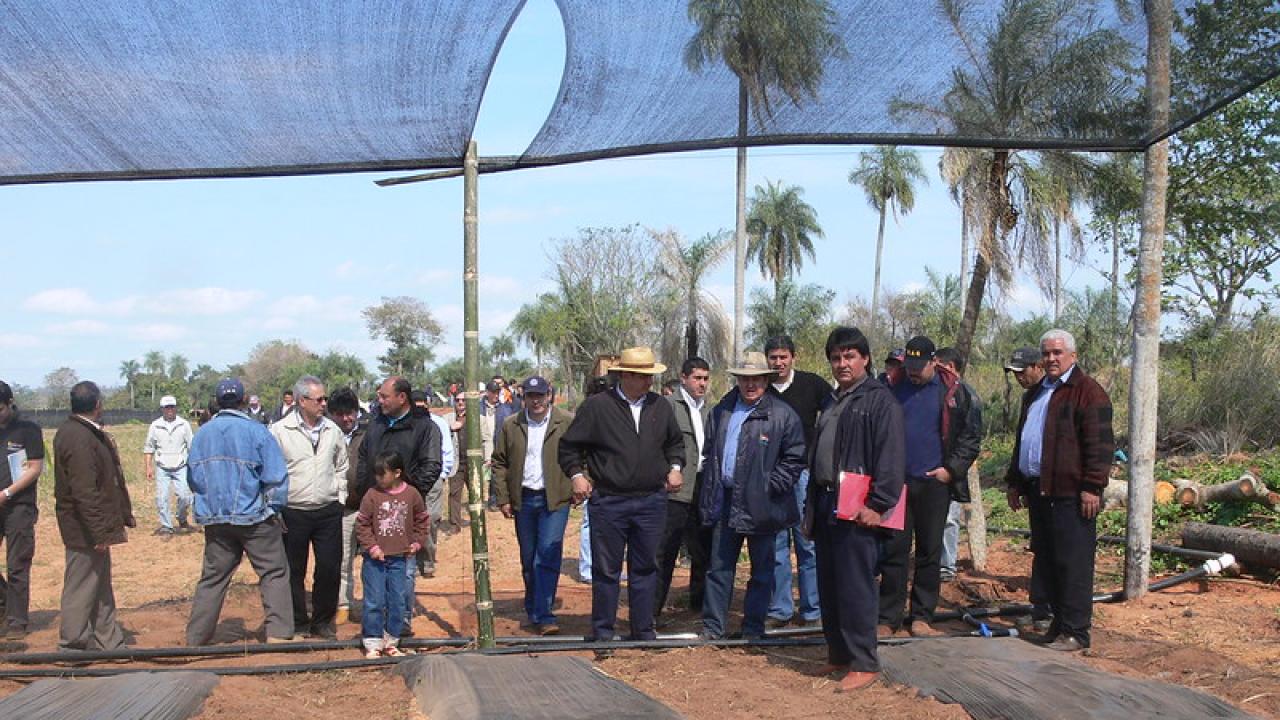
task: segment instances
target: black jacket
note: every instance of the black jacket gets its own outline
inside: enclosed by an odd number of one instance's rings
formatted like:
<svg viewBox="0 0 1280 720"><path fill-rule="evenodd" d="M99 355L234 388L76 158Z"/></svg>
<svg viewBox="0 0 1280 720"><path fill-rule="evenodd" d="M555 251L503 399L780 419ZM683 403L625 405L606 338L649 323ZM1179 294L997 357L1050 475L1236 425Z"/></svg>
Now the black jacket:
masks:
<svg viewBox="0 0 1280 720"><path fill-rule="evenodd" d="M836 472L860 472L870 475L873 479L866 506L882 514L898 503L905 480L905 435L901 405L888 388L875 379L868 378L853 391L837 421L833 466ZM817 483L810 482L805 512L812 513L816 505ZM823 409L833 404L835 398L830 398ZM825 518L829 522L834 522L834 518Z"/></svg>
<svg viewBox="0 0 1280 720"><path fill-rule="evenodd" d="M698 511L704 525L715 525L728 511L728 526L741 534L771 534L799 524L800 512L794 496L794 486L805 467L806 455L803 428L799 417L786 401L771 388L742 424L736 449L735 474L729 509L724 508L725 491L722 482L722 468L728 423L740 396L736 388L728 393L712 411L708 424Z"/></svg>
<svg viewBox="0 0 1280 720"><path fill-rule="evenodd" d="M652 391L646 394L640 416L640 431L638 435L629 404L612 389L592 395L582 404L560 442L558 457L561 468L569 478L580 472L588 473L596 491L606 495L643 496L662 490L672 465L683 468L685 461L684 441L671 405Z"/></svg>
<svg viewBox="0 0 1280 720"><path fill-rule="evenodd" d="M946 391L943 395L943 409L941 433L943 437L943 465L951 476L950 493L955 502L968 503L971 499L967 477L969 469L979 454L983 431L981 402L972 388L955 376L939 368Z"/></svg>
<svg viewBox="0 0 1280 720"><path fill-rule="evenodd" d="M378 453L388 450L397 451L404 460L407 473L406 481L420 492L424 498L438 479L442 468L442 436L428 411L414 407L405 418L389 426L390 418L381 414L370 421L359 450L357 473L357 505L368 489L377 484L373 466Z"/></svg>

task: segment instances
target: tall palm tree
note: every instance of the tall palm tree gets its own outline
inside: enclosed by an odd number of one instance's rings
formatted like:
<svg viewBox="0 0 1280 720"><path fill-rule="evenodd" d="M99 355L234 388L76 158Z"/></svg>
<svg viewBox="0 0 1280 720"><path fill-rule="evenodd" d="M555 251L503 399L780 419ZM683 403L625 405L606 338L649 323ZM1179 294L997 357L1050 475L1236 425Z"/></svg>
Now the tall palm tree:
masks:
<svg viewBox="0 0 1280 720"><path fill-rule="evenodd" d="M561 348L566 326L562 303L559 297L552 293L542 293L534 302L523 305L509 324L508 330L519 340L531 346L534 352L536 369L539 374L545 374L544 356L549 352L558 352Z"/></svg>
<svg viewBox="0 0 1280 720"><path fill-rule="evenodd" d="M713 362L726 360L721 341L727 337L728 321L716 300L701 288L702 283L708 273L727 257L732 245L732 236L726 231L711 233L686 244L674 229L661 232L649 230L659 247L660 255L659 273L670 285L675 296L681 301L678 305L683 311L676 320L684 325L684 352L686 358L700 355L702 339L709 335L712 341L708 343Z"/></svg>
<svg viewBox="0 0 1280 720"><path fill-rule="evenodd" d="M743 335L745 319L745 278L747 234L746 221L746 140L748 133L748 114L753 111L758 125L763 126L771 119L775 93L780 93L797 106L807 97L816 98L826 59L844 53L842 39L833 30L835 14L828 0L689 0L688 16L698 26L684 49L685 65L697 72L716 62L723 62L738 78L738 136L736 180L734 336L733 352L735 361L743 350Z"/></svg>
<svg viewBox="0 0 1280 720"><path fill-rule="evenodd" d="M802 199L803 189L797 186L784 186L781 181L774 183L766 180L765 186L757 186L751 202L747 225L750 240L748 257L757 261L763 275L773 278L775 286L775 296L779 296L782 285L801 268L805 256L814 261L813 237L823 237L823 232L818 224L816 210Z"/></svg>
<svg viewBox="0 0 1280 720"><path fill-rule="evenodd" d="M156 401L157 387L159 382L163 379L166 366L166 361L163 353L159 351L150 351L144 355L142 363L145 370L149 377L151 388L151 400L153 407Z"/></svg>
<svg viewBox="0 0 1280 720"><path fill-rule="evenodd" d="M119 367L120 377L126 381L126 385L129 392L131 409L136 409L135 383L137 376L141 370L141 365L137 360L131 360L122 361Z"/></svg>
<svg viewBox="0 0 1280 720"><path fill-rule="evenodd" d="M909 214L914 208L914 184L917 180L928 183L918 154L912 150L882 145L869 152L860 153L859 167L849 172L848 181L863 188L869 204L879 215L871 312L872 322L877 323L879 305L881 269L885 221L888 212L892 211L896 221L899 214Z"/></svg>
<svg viewBox="0 0 1280 720"><path fill-rule="evenodd" d="M959 280L958 307L962 313L972 253L972 229L981 224L978 204L975 200L981 193L980 188L985 182L980 169L985 167L983 155L991 152L977 149L948 147L944 149L939 161L939 173L946 184L951 198L961 210L961 262Z"/></svg>
<svg viewBox="0 0 1280 720"><path fill-rule="evenodd" d="M965 52L966 61L951 70L951 85L939 104L897 97L890 105L891 113L940 122L945 132L972 138L1025 138L1060 137L1115 129L1110 118L1125 116L1131 108L1122 106L1130 96L1132 46L1117 30L1102 28L1095 16L1096 3L1085 0L1005 0L990 28L978 28L967 0L939 0L941 12ZM1048 228L1017 221L1029 197L1023 169L1033 166L1018 157L1026 152L1001 148L992 150L979 169L984 179L976 198L982 215L978 246L956 347L966 358L970 355L988 279L994 269L998 283L1007 285L1013 276L1008 242L1017 232L1036 245L1047 244ZM1055 151L1039 151L1043 154L1066 154Z"/></svg>
<svg viewBox="0 0 1280 720"><path fill-rule="evenodd" d="M1139 220L1141 205L1142 171L1140 157L1134 153L1113 154L1100 165L1088 193L1094 220L1106 228L1109 235L1111 256L1110 289L1110 304L1113 326L1118 327L1123 324L1119 311L1119 286L1122 228L1135 226Z"/></svg>
<svg viewBox="0 0 1280 720"><path fill-rule="evenodd" d="M1032 256L1042 285L1052 296L1054 304L1053 322L1056 326L1063 313L1062 265L1064 252L1062 230L1066 227L1070 254L1078 259L1084 252L1083 232L1075 208L1092 182L1094 171L1094 165L1084 155L1046 154L1041 159L1040 165L1028 173L1027 180L1033 202L1027 213L1028 222L1043 225L1052 235L1052 245L1023 249Z"/></svg>

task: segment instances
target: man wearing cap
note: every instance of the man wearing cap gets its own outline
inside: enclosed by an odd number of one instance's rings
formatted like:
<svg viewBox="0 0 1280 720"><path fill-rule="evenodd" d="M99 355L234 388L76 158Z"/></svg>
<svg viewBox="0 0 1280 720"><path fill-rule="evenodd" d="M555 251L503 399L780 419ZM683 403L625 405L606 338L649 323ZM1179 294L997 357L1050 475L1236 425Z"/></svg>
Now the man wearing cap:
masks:
<svg viewBox="0 0 1280 720"><path fill-rule="evenodd" d="M298 409L270 426L270 432L279 444L286 462L289 479L288 500L281 514L287 531L284 538L288 561L295 633L330 639L336 639L335 620L339 597L342 556L342 523L349 458L346 441L338 425L326 416L328 398L322 380L305 374L293 386ZM309 615L305 583L310 555L315 559Z"/></svg>
<svg viewBox="0 0 1280 720"><path fill-rule="evenodd" d="M497 502L504 517L514 520L520 555L525 592L524 606L529 628L542 635L554 635L560 631L553 611L563 553L563 539L573 498L572 483L558 465L560 441L573 419L572 413L551 406L551 387L543 377L533 376L523 382L523 411L506 419L492 457Z"/></svg>
<svg viewBox="0 0 1280 720"><path fill-rule="evenodd" d="M1052 649L1069 652L1081 650L1090 646L1094 563L1096 548L1096 520L1115 449L1111 402L1104 389L1076 365L1076 345L1072 334L1055 328L1042 335L1040 346L1045 375L1040 384L1027 390L1022 399L1018 429L1007 475L1007 499L1012 510L1028 506L1033 553L1032 584L1042 583L1053 613L1052 625L1042 639Z"/></svg>
<svg viewBox="0 0 1280 720"><path fill-rule="evenodd" d="M148 430L143 449L145 471L148 482L153 482L160 526L155 534L168 538L175 531L169 496L176 495L179 526L184 533L192 530L187 518L192 500L191 492L187 483L187 463L193 432L188 421L178 416L176 399L169 394L161 398L161 417L153 421Z"/></svg>
<svg viewBox="0 0 1280 720"><path fill-rule="evenodd" d="M885 359L885 368L876 379L886 386L891 387L899 382L903 377L903 367L906 355L905 348L896 348L889 353Z"/></svg>
<svg viewBox="0 0 1280 720"><path fill-rule="evenodd" d="M83 380L73 386L70 393L71 415L59 428L54 438L55 508L66 559L61 599L59 650L112 650L125 646L125 632L117 620L112 580L111 546L127 542L127 529L136 526L124 475L115 443L101 426L102 396L97 384Z"/></svg>
<svg viewBox="0 0 1280 720"><path fill-rule="evenodd" d="M0 576L0 585L5 613L4 638L18 639L26 635L29 620L30 574L35 548L35 527L38 516L35 485L44 467L45 448L40 427L33 422L20 418L11 388L7 383L0 381L0 447L5 455L0 466L0 537L6 548L5 565L8 577Z"/></svg>
<svg viewBox="0 0 1280 720"><path fill-rule="evenodd" d="M359 447L363 439L368 422L362 421L358 396L351 388L341 388L330 395L327 405L328 417L336 424L343 435L348 457L348 467L344 479L346 487L342 523L342 543L338 603L334 621L335 625L344 624L353 619L352 610L356 580L353 576L355 558L358 554L358 543L355 536L357 511L362 497L358 491L357 462Z"/></svg>
<svg viewBox="0 0 1280 720"><path fill-rule="evenodd" d="M482 487L488 487L487 508L491 511L498 511L495 495L496 490L492 475L491 460L497 438L505 419L515 413L514 407L503 400L503 380L499 375L485 385L480 404L481 441L483 445L484 469L485 478Z"/></svg>
<svg viewBox="0 0 1280 720"><path fill-rule="evenodd" d="M816 623L821 619L816 576L816 560L812 543L799 530L798 525L781 530L776 537L776 562L774 586L768 614L770 624L778 627L785 626L793 619L796 607L792 594L792 576L791 547L795 547L797 584L799 591L799 618L802 624ZM819 410L832 390L831 385L816 374L795 369L796 349L791 337L785 335L769 338L765 344L765 352L770 368L775 372L771 386L796 413L800 420L806 446L810 445ZM802 510L809 477L807 467L801 474L795 488L796 506Z"/></svg>
<svg viewBox="0 0 1280 720"><path fill-rule="evenodd" d="M740 366L728 370L738 383L714 408L707 426L708 441L704 455L704 475L699 501L703 524L713 528L711 559L703 611L703 635L711 640L723 638L734 585L735 570L743 542L747 544L751 567L745 598L742 636L751 639L763 637L774 582L775 544L779 531L799 524L802 514L793 492L805 464L804 430L799 416L778 394L768 392L773 373L763 352L747 352Z"/></svg>
<svg viewBox="0 0 1280 720"><path fill-rule="evenodd" d="M289 564L283 537L284 529L280 517L289 498L289 479L286 461L278 443L266 427L243 412L245 401L244 386L238 379L230 378L220 381L214 394L219 411L194 437L190 451L188 481L193 492L196 519L204 527L205 543L202 573L194 592L186 634L188 646L206 645L212 641L230 580L246 554L259 578L259 586L264 612L264 629L267 643L286 642L294 638L294 614L290 583Z"/></svg>
<svg viewBox="0 0 1280 720"><path fill-rule="evenodd" d="M670 404L650 390L654 377L667 370L646 346L624 349L614 370L619 374L616 388L592 396L583 403L561 441L558 460L563 472L572 479L575 500L589 497L592 562L592 639L613 640L624 552L627 560L630 640L654 639L653 607L657 588L657 552L665 524L667 496L683 487L684 441Z"/></svg>
<svg viewBox="0 0 1280 720"><path fill-rule="evenodd" d="M1012 374L1019 385L1025 391L1038 386L1043 380L1045 373L1041 353L1037 347L1023 347L1013 351L1010 360L1005 366L1006 373ZM1033 608L1030 621L1036 630L1042 633L1047 632L1051 626L1052 613L1049 603L1049 593L1045 573L1037 574L1033 572L1030 581L1028 599Z"/></svg>
<svg viewBox="0 0 1280 720"><path fill-rule="evenodd" d="M655 615L660 615L667 599L681 544L687 546L690 561L689 608L702 610L710 547L710 531L703 527L698 517L696 492L705 442L705 425L710 413L710 404L705 401L711 372L707 361L696 356L684 360L677 389L665 399L671 404L684 440L685 462L683 469L683 485L679 491L668 495L667 512L662 543L659 552L659 572L658 593L655 604Z"/></svg>
<svg viewBox="0 0 1280 720"><path fill-rule="evenodd" d="M904 532L894 534L885 544L881 565L879 624L883 634L891 634L904 625L903 610L907 600L908 562L914 537L914 573L910 583L910 611L904 626L914 637L941 635L930 626L940 590L940 563L943 531L952 495L965 502L968 498L967 470L978 455L981 438L980 407L973 394L955 375L936 366L934 343L926 336L916 336L906 343L904 369L907 382L899 382L890 389L902 407L905 433L905 473L908 491Z"/></svg>

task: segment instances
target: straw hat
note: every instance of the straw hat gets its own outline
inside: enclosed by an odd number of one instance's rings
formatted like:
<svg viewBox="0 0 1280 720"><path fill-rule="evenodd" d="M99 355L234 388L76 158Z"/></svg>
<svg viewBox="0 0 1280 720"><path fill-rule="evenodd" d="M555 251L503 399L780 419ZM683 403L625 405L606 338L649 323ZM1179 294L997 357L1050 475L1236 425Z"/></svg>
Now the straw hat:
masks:
<svg viewBox="0 0 1280 720"><path fill-rule="evenodd" d="M654 352L649 347L635 347L622 350L618 362L611 367L610 371L629 372L648 375L659 375L667 369L665 365L656 362Z"/></svg>
<svg viewBox="0 0 1280 720"><path fill-rule="evenodd" d="M759 352L746 352L743 361L739 367L731 368L726 371L730 374L737 376L751 376L772 375L775 371L770 368L765 355Z"/></svg>

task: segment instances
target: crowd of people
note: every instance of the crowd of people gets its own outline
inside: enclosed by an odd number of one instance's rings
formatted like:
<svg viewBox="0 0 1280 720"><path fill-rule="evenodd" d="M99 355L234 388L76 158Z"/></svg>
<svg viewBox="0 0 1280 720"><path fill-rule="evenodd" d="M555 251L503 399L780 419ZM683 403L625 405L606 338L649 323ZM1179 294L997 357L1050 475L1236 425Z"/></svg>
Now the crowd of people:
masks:
<svg viewBox="0 0 1280 720"><path fill-rule="evenodd" d="M957 509L971 500L966 479L982 439L980 401L963 379L964 358L922 336L889 353L877 377L867 337L856 328L838 327L824 344L831 380L796 369L797 349L788 337L775 337L728 369L734 386L715 403L707 395L713 367L699 357L685 359L674 382L654 391L654 380L668 370L647 347L624 349L608 377L595 379L575 414L555 404L555 390L543 376L487 384L479 406L490 509L513 521L521 562L526 630L544 635L560 633L556 600L570 507L583 505L580 579L592 584L589 641L613 639L622 586L628 592L628 640L652 640L669 604L675 567L688 557L688 607L701 613L704 638L724 639L742 545L750 559L741 626L732 634L751 639L789 623L820 625L828 646L828 672L849 692L872 684L879 670L876 638L901 633L931 637L942 582L955 569ZM431 412L432 395L395 376L381 382L370 413L347 387L329 394L322 379L305 375L271 415L234 377L218 383L212 415L195 433L168 396L142 447L148 480L154 482L161 536L204 528L204 557L185 636L191 646L211 643L230 579L245 555L260 578L266 642L336 637L336 626L355 620L354 560L361 556L361 631L366 657L402 655L398 639L412 634L415 579L434 575L439 534L461 531L466 405L453 387L447 415ZM1072 335L1051 329L1037 347L1016 350L1005 368L1026 389L1006 480L1010 507L1029 507L1034 558L1030 594L1043 630L1035 639L1058 651L1089 647L1096 520L1114 449L1109 397L1078 365ZM100 424L102 392L90 381L71 389L71 415L55 434L55 506L66 555L59 645L66 650L113 649L124 643L111 584L111 550L136 523L117 448ZM0 528L7 551L6 627L9 638L25 635L36 515L35 483L43 468L44 447L38 427L18 417L8 385L0 383L0 436L10 461L0 468Z"/></svg>

